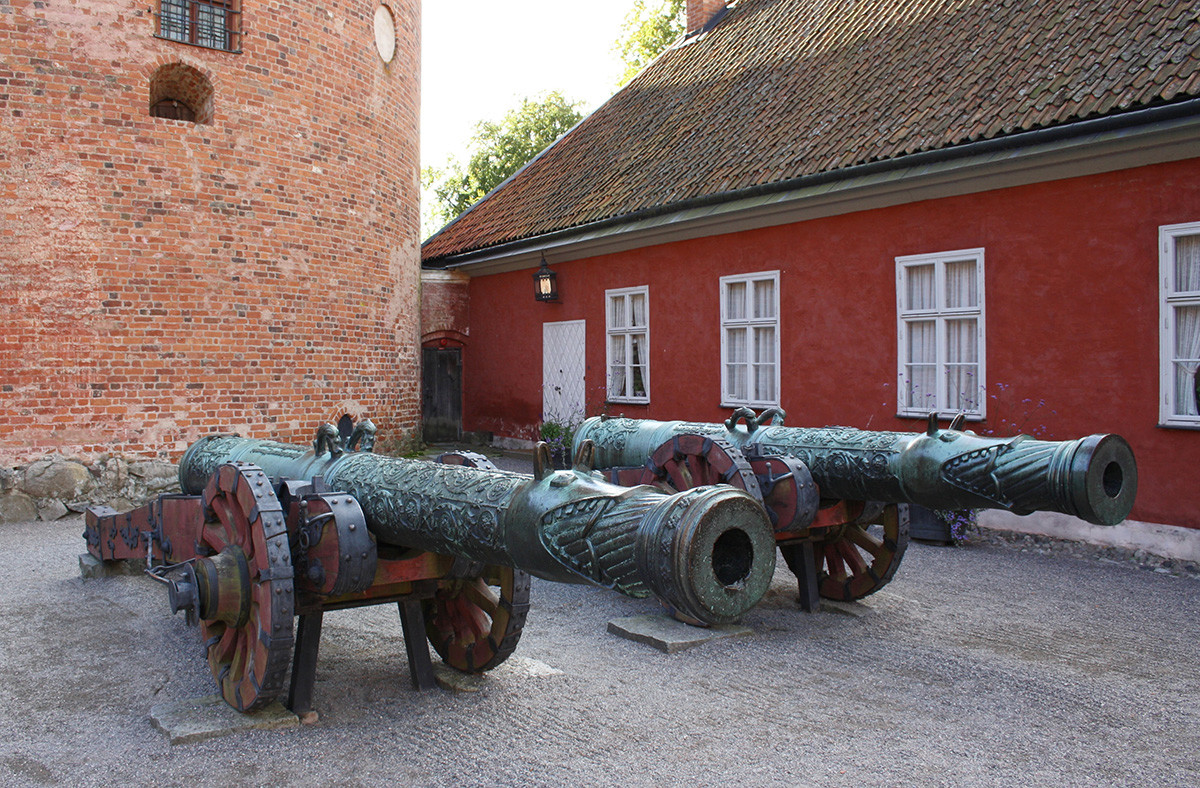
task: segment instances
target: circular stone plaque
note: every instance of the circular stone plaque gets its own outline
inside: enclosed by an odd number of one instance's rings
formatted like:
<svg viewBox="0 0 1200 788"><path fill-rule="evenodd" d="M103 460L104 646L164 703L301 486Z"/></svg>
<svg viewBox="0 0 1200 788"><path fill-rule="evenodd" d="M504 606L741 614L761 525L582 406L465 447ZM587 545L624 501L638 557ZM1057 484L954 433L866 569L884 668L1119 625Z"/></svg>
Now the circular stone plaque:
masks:
<svg viewBox="0 0 1200 788"><path fill-rule="evenodd" d="M396 36L395 21L391 11L387 6L382 4L377 7L374 17L374 30L377 49L382 59L386 63L391 62L395 54L396 42Z"/></svg>

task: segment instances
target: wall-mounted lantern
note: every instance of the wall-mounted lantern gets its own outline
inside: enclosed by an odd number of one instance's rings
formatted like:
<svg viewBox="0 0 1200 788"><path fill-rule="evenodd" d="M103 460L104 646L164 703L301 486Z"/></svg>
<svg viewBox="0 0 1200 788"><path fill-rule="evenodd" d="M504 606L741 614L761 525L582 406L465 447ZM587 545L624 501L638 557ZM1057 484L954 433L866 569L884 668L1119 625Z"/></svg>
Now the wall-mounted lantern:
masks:
<svg viewBox="0 0 1200 788"><path fill-rule="evenodd" d="M543 302L553 302L558 301L557 274L549 268L543 253L540 267L533 275L535 283L535 299Z"/></svg>

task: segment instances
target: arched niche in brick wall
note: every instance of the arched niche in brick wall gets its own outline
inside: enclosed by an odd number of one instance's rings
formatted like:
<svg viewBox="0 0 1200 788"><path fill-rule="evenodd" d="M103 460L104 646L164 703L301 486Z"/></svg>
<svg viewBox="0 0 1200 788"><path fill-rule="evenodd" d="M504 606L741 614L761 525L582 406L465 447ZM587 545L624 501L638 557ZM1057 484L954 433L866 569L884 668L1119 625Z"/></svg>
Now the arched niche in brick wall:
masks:
<svg viewBox="0 0 1200 788"><path fill-rule="evenodd" d="M426 333L421 338L421 344L422 348L461 348L466 346L468 337L463 333L453 330L441 330Z"/></svg>
<svg viewBox="0 0 1200 788"><path fill-rule="evenodd" d="M180 62L165 64L157 69L150 79L149 94L149 114L153 116L188 121L203 124L211 123L213 116L214 90L208 78L196 68Z"/></svg>

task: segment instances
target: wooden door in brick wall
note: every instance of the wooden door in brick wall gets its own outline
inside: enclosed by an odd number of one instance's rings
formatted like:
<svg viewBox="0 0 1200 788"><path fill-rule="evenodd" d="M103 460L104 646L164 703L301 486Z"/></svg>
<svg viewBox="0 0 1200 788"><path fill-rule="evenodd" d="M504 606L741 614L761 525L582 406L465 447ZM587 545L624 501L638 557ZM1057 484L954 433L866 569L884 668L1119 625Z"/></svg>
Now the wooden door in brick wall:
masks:
<svg viewBox="0 0 1200 788"><path fill-rule="evenodd" d="M423 440L428 443L460 440L462 431L462 365L461 348L423 348Z"/></svg>
<svg viewBox="0 0 1200 788"><path fill-rule="evenodd" d="M543 421L563 424L578 423L585 416L585 329L586 321L582 320L543 323Z"/></svg>

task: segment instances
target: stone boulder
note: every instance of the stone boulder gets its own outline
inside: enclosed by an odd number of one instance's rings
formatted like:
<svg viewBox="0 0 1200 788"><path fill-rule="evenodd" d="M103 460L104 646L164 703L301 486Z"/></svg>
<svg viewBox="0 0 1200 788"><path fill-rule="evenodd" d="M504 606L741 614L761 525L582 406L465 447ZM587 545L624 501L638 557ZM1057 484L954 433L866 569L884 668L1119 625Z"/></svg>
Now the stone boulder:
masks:
<svg viewBox="0 0 1200 788"><path fill-rule="evenodd" d="M66 505L57 499L44 499L37 502L38 519L45 521L54 521L68 514L69 511Z"/></svg>
<svg viewBox="0 0 1200 788"><path fill-rule="evenodd" d="M29 522L38 519L38 511L35 501L29 496L20 492L11 492L5 495L0 496L0 522Z"/></svg>
<svg viewBox="0 0 1200 788"><path fill-rule="evenodd" d="M33 463L26 468L23 490L26 495L39 499L52 499L67 501L79 499L95 488L95 478L89 469L81 463L61 457L50 457Z"/></svg>

